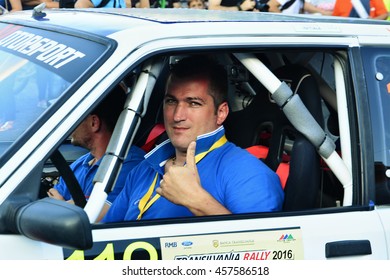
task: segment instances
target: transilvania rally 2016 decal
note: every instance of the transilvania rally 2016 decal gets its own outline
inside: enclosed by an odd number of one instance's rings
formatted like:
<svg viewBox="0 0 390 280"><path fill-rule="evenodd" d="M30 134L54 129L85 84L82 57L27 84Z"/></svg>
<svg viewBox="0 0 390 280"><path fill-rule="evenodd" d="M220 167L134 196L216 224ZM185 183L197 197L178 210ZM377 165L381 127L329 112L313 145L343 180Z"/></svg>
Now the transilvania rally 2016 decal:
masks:
<svg viewBox="0 0 390 280"><path fill-rule="evenodd" d="M250 260L254 261L269 260L299 260L304 258L302 237L300 228L286 228L257 231L250 231L240 232L197 235L177 236L157 238L149 238L133 240L120 240L101 242L95 242L92 249L84 251L79 250L73 251L64 248L64 259L75 260L91 259L100 260L104 259L111 260L118 259L122 260L141 259L148 259L155 260L159 259L170 260Z"/></svg>
<svg viewBox="0 0 390 280"><path fill-rule="evenodd" d="M294 259L303 259L303 248L300 229L284 229L282 230L274 230L247 232L218 234L177 237L165 238L161 238L161 250L163 259L178 260L265 260Z"/></svg>

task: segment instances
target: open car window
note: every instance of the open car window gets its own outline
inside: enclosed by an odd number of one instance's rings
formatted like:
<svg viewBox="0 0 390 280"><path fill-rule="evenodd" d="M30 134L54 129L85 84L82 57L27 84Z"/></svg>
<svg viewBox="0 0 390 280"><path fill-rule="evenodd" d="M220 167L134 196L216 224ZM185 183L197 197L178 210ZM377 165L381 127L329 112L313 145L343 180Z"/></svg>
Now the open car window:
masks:
<svg viewBox="0 0 390 280"><path fill-rule="evenodd" d="M345 200L345 189L350 189L351 179L348 174L340 175L348 166L339 155L342 154L340 143L339 118L338 114L335 75L341 75L335 72L333 65L343 57L337 54L340 50L328 51L300 50L299 54L290 48L284 50L243 53L243 57L232 52L212 54L225 68L229 77L229 99L230 113L224 124L227 138L236 145L247 150L278 174L286 194L283 211L291 211L346 206L352 204L350 194ZM119 127L130 127L125 123L131 120L140 126L133 125L134 131L122 131L113 141L118 144L131 141L123 141L125 133L129 138L135 132L135 137L132 144L143 148L148 142L155 127L162 124L162 103L165 90L165 83L170 65L188 53L163 56L147 61L141 66L138 73L132 72L131 76L137 80L129 95L129 100L140 94L144 95L143 103L125 112L140 111L139 118L132 116L120 120ZM270 91L274 86L267 85L267 75L274 76L285 88L287 96L281 97ZM259 79L257 69L244 64L247 59L263 66L267 69ZM109 173L109 169L100 168L96 178L98 186ZM112 166L111 160L115 162L117 157L106 157L104 166ZM155 145L165 140L167 136L162 134L156 140ZM292 98L298 105L285 106ZM117 148L111 146L112 150L106 153L114 155ZM140 88L137 79L146 86ZM147 153L155 146L149 146ZM341 68L341 72L347 70Z"/></svg>

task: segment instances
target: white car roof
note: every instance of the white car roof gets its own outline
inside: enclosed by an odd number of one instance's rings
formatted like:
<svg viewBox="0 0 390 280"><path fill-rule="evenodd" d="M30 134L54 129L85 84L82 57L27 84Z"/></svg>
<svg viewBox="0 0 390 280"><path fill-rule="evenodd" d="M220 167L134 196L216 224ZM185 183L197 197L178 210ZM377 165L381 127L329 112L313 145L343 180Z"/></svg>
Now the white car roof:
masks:
<svg viewBox="0 0 390 280"><path fill-rule="evenodd" d="M171 36L180 35L196 36L200 34L206 35L210 34L237 35L283 35L288 36L292 35L325 36L356 36L360 35L377 36L390 36L390 21L365 20L350 18L303 15L290 15L254 12L236 12L187 9L98 9L77 10L71 9L45 9L46 17L39 19L34 19L31 11L24 11L8 14L0 17L0 22L30 24L39 28L69 28L105 36L124 30L134 30L134 37L143 33L146 27L152 37L167 37L167 32L157 32L157 30L168 30ZM136 31L139 27L141 30Z"/></svg>

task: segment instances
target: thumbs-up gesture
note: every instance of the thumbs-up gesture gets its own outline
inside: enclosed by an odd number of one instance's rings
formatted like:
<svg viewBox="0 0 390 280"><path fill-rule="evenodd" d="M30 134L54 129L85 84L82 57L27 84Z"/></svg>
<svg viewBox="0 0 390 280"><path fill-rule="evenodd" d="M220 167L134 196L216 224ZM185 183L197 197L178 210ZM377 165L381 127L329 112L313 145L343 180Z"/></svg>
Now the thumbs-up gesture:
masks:
<svg viewBox="0 0 390 280"><path fill-rule="evenodd" d="M195 160L195 156L196 142L191 142L187 149L186 160L186 166L180 166L172 165L166 172L163 177L160 183L160 187L156 189L157 193L174 203L188 207L192 202L194 198L198 192L204 191L200 184L200 180Z"/></svg>
<svg viewBox="0 0 390 280"><path fill-rule="evenodd" d="M232 213L221 204L201 186L201 184L196 163L195 156L196 142L191 142L187 149L186 160L186 166L178 166L174 165L169 168L164 175L160 183L160 187L156 189L156 192L173 203L187 207L194 215L207 215L228 214Z"/></svg>

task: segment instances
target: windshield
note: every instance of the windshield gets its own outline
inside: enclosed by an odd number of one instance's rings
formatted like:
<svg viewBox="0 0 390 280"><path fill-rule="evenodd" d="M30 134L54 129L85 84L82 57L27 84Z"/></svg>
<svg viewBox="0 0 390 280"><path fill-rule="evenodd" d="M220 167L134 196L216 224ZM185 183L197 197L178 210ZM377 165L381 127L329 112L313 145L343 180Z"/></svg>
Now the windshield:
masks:
<svg viewBox="0 0 390 280"><path fill-rule="evenodd" d="M9 24L0 23L0 162L4 161L6 152L11 145L15 144L21 137L37 120L44 121L50 116L47 109L57 101L64 101L68 95L63 94L79 79L92 71L86 72L97 63L103 63L105 59L102 59L110 46L106 41L95 42L90 35L86 38L45 30Z"/></svg>
<svg viewBox="0 0 390 280"><path fill-rule="evenodd" d="M25 59L0 51L0 140L1 144L0 151L0 158L8 146L12 143L46 110L65 89L69 87L70 83L59 76L49 71L38 65L36 65Z"/></svg>

